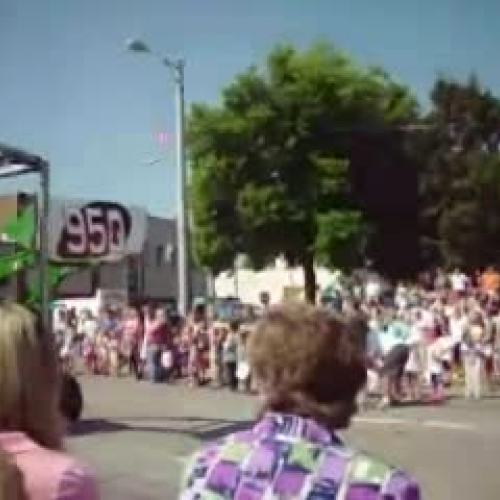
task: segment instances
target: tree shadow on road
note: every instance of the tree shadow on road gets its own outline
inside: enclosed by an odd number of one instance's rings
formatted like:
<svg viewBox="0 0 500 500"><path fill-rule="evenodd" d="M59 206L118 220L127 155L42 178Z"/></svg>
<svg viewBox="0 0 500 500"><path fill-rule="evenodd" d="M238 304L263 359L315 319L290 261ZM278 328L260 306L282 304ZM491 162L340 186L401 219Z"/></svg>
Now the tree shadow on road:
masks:
<svg viewBox="0 0 500 500"><path fill-rule="evenodd" d="M184 417L150 418L142 417L135 419L126 419L127 422L117 420L99 419L84 419L75 423L70 429L69 436L78 437L99 434L106 434L126 431L133 432L161 433L183 435L198 439L204 441L216 440L228 434L245 430L253 424L248 421L236 421L216 419L211 419L195 417ZM140 423L136 424L135 422L159 422L159 425L147 425ZM178 423L186 423L189 425L179 427Z"/></svg>
<svg viewBox="0 0 500 500"><path fill-rule="evenodd" d="M130 430L128 425L103 419L84 419L72 424L69 430L69 436L79 436L115 432Z"/></svg>
<svg viewBox="0 0 500 500"><path fill-rule="evenodd" d="M224 422L220 427L207 430L203 432L198 433L197 437L203 441L210 441L220 439L229 434L238 432L242 432L250 429L254 422L246 421L238 421L236 422Z"/></svg>
<svg viewBox="0 0 500 500"><path fill-rule="evenodd" d="M218 422L222 423L224 422L228 422L228 420L209 417L187 416L167 416L163 415L149 416L140 415L140 416L127 415L125 416L117 416L113 417L115 421L123 422L121 421L132 422L157 422L161 421L168 422L178 422L207 423L211 422L213 423Z"/></svg>

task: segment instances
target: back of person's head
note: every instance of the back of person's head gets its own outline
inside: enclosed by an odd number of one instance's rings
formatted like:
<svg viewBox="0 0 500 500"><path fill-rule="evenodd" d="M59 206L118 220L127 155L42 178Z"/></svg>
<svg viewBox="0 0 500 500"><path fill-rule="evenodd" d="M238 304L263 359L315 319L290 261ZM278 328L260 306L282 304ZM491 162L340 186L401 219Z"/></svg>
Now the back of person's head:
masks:
<svg viewBox="0 0 500 500"><path fill-rule="evenodd" d="M59 410L59 383L57 358L52 336L43 331L40 320L28 310L17 304L8 302L0 304L0 431L15 431L25 433L40 445L57 450L61 445L61 418Z"/></svg>
<svg viewBox="0 0 500 500"><path fill-rule="evenodd" d="M248 352L252 372L264 402L262 410L294 414L319 421L332 429L346 427L356 409L356 395L366 382L365 351L361 348L347 321L329 311L311 306L295 304L271 309L262 319L249 337Z"/></svg>
<svg viewBox="0 0 500 500"><path fill-rule="evenodd" d="M240 322L236 320L232 320L229 325L229 328L231 332L236 333L239 331L240 327Z"/></svg>
<svg viewBox="0 0 500 500"><path fill-rule="evenodd" d="M12 459L9 457L7 453L0 449L0 500L27 500L27 495L25 491L23 475Z"/></svg>
<svg viewBox="0 0 500 500"><path fill-rule="evenodd" d="M198 302L194 304L193 311L193 319L195 322L200 321L204 321L206 318L206 307L205 303L201 302Z"/></svg>

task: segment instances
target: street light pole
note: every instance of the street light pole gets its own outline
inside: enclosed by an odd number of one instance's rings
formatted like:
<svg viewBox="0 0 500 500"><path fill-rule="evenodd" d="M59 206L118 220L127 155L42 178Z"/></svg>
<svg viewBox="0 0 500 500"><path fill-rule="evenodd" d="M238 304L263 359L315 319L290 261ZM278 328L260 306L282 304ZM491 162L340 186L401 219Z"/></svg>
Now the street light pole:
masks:
<svg viewBox="0 0 500 500"><path fill-rule="evenodd" d="M191 297L190 261L188 208L187 203L187 171L185 157L185 109L184 86L184 76L185 62L181 59L173 61L169 58L162 57L151 51L148 45L141 40L129 40L126 44L128 51L152 55L172 72L176 89L176 122L177 126L176 141L177 185L177 257L178 279L178 305L179 313L184 316L187 314Z"/></svg>
<svg viewBox="0 0 500 500"><path fill-rule="evenodd" d="M50 294L50 281L48 269L49 267L49 230L48 226L49 222L50 198L50 176L48 163L44 162L40 168L40 186L41 202L39 208L39 221L40 269L40 294L42 319L44 327L49 331L51 327Z"/></svg>
<svg viewBox="0 0 500 500"><path fill-rule="evenodd" d="M178 168L177 197L178 208L177 213L177 236L178 264L179 310L181 314L185 316L188 311L190 300L190 259L189 236L189 226L187 200L187 173L185 157L185 109L184 86L184 61L180 60L172 65L174 72L176 87L176 113L177 119L176 150L177 164Z"/></svg>

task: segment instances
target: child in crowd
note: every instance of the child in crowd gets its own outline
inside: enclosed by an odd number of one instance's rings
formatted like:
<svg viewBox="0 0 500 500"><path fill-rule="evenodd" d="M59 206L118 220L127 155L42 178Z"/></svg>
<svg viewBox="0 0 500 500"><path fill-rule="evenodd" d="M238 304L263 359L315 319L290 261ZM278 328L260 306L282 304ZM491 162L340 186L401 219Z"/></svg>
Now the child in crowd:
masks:
<svg viewBox="0 0 500 500"><path fill-rule="evenodd" d="M480 342L482 333L480 326L474 324L464 336L461 347L465 381L464 390L464 398L471 398L480 399L482 390L481 384L482 372L482 355L480 346Z"/></svg>
<svg viewBox="0 0 500 500"><path fill-rule="evenodd" d="M427 363L429 374L431 392L430 397L431 401L436 402L441 402L444 398L444 376L443 355L443 351L440 339L436 339L428 348L428 363Z"/></svg>

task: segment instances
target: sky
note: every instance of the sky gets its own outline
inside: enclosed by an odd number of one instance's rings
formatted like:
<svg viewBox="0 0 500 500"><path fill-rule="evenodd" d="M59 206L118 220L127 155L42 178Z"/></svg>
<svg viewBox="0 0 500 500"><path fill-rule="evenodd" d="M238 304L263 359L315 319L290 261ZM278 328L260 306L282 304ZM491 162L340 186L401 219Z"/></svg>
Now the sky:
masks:
<svg viewBox="0 0 500 500"><path fill-rule="evenodd" d="M277 43L291 43L302 49L319 40L326 40L345 51L361 64L382 66L396 79L407 84L424 103L435 78L441 74L462 79L474 71L486 86L500 95L500 69L498 65L500 2L491 0L246 0L0 0L0 141L31 150L48 158L51 163L53 193L58 196L112 200L144 207L157 216L175 214L175 123L174 88L165 68L149 56L127 53L124 48L126 39L138 37L146 41L155 51L173 58L181 57L186 60L186 102L216 102L224 86L248 66L261 63L270 49ZM33 183L16 181L2 184L2 191L31 187ZM167 144L159 144L158 133L167 133Z"/></svg>

